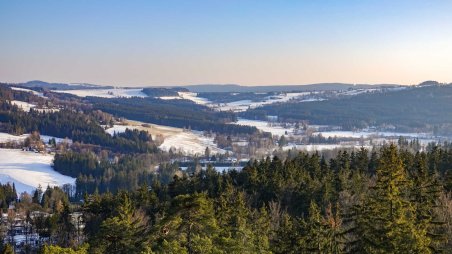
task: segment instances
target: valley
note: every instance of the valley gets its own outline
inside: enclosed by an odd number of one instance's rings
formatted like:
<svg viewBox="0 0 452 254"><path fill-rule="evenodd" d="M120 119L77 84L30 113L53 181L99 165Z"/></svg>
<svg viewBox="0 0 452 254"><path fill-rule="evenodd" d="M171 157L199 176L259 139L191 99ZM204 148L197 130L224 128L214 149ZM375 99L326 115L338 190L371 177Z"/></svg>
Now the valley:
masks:
<svg viewBox="0 0 452 254"><path fill-rule="evenodd" d="M377 126L365 125L348 126L340 122L317 121L300 118L288 118L275 112L273 108L290 106L301 107L302 113L304 106L333 103L351 100L358 100L362 97L378 97L384 94L397 95L406 91L412 93L418 90L438 89L434 86L404 87L400 86L368 87L349 87L345 90L316 90L311 87L309 91L296 91L301 88L296 86L292 92L192 92L187 88L120 88L88 86L82 89L83 85L77 85L77 89L48 90L43 87L30 87L18 85L9 86L14 98L8 97L11 104L17 106L19 111L28 113L32 110L47 114L70 108L87 110L99 110L95 117L101 117L97 127L100 135L102 131L113 138L132 130L147 133L157 148L168 155L169 161L153 162L147 166L150 173L169 162L184 171L199 164L205 168L209 164L223 169L230 168L241 169L241 162L252 160L260 160L268 156L279 155L287 150L311 152L347 150L356 151L362 148L372 150L390 143L412 143L419 150L425 150L429 146L450 141L450 136L438 133L438 130L448 125L443 124L434 131L430 128L420 128L404 131L388 121ZM27 133L18 136L2 132L0 136L0 144L22 143L31 135ZM156 108L163 109L162 114L149 117L135 117L134 110L142 110L146 107L152 111ZM58 144L66 139L66 143L72 144L72 138L64 135L54 139ZM41 133L42 139L45 145L54 137ZM187 111L187 106L194 110L181 115L178 110ZM208 121L214 121L217 126L212 128ZM12 178L4 178L9 181L21 184ZM123 104L126 110L114 108ZM234 126L250 129L230 129ZM23 154L12 151L15 156ZM194 126L193 119L199 119ZM65 94L76 96L67 98ZM115 157L111 153L110 160ZM20 145L10 146L20 148ZM56 150L51 148L47 152ZM107 113L100 112L105 109ZM170 114L165 115L164 110Z"/></svg>

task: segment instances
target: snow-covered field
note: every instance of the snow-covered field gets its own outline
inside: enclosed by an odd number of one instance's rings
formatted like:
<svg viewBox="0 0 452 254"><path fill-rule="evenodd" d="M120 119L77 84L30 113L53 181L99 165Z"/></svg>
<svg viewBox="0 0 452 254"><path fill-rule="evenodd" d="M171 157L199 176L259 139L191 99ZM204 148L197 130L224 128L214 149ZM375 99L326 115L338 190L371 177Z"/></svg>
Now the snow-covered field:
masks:
<svg viewBox="0 0 452 254"><path fill-rule="evenodd" d="M36 108L38 107L34 104L29 103L27 102L15 100L11 101L11 104L17 106L21 109L26 112L29 112L31 108L32 108L37 111L42 113L45 112L49 113L50 112L56 112L60 110L61 109L55 108Z"/></svg>
<svg viewBox="0 0 452 254"><path fill-rule="evenodd" d="M0 181L3 185L8 182L14 183L18 194L24 192L32 193L40 184L44 190L48 186L61 186L65 184L75 184L75 179L61 174L53 170L51 166L53 159L53 155L45 155L37 153L23 151L15 149L0 149Z"/></svg>
<svg viewBox="0 0 452 254"><path fill-rule="evenodd" d="M310 92L301 92L297 93L282 93L278 95L274 95L266 97L265 99L260 101L242 100L228 103L214 104L210 104L210 106L219 111L225 111L242 112L251 109L270 104L287 102L291 100L305 96L310 94Z"/></svg>
<svg viewBox="0 0 452 254"><path fill-rule="evenodd" d="M196 103L197 104L203 105L207 105L207 104L211 103L208 99L199 97L197 97L197 93L187 92L179 92L179 96L183 98L184 99L190 100Z"/></svg>
<svg viewBox="0 0 452 254"><path fill-rule="evenodd" d="M178 96L164 96L160 97L156 97L163 100L172 100L183 99L182 97Z"/></svg>
<svg viewBox="0 0 452 254"><path fill-rule="evenodd" d="M378 92L382 90L380 89L350 89L352 90L342 91L344 92L339 92L338 95L349 96L353 96L365 93Z"/></svg>
<svg viewBox="0 0 452 254"><path fill-rule="evenodd" d="M437 138L436 139L430 138L421 138L417 140L422 147L426 147L429 143L435 143L440 144L449 139L445 138L447 139ZM382 137L384 138L380 138L372 139L372 144L379 145L387 144L392 143L396 143L398 142L398 138L388 138Z"/></svg>
<svg viewBox="0 0 452 254"><path fill-rule="evenodd" d="M29 135L30 134L25 134L18 136L13 135L6 133L4 133L0 132L0 143L15 142L23 142Z"/></svg>
<svg viewBox="0 0 452 254"><path fill-rule="evenodd" d="M159 147L163 150L168 151L173 147L183 152L183 153L204 155L207 146L211 150L211 154L223 153L227 152L222 149L218 148L214 143L213 138L205 137L201 132L193 131L184 131L174 135L172 135L165 138L163 143Z"/></svg>
<svg viewBox="0 0 452 254"><path fill-rule="evenodd" d="M252 126L256 127L259 130L272 133L272 135L276 135L280 136L285 135L289 135L293 133L293 128L284 128L281 126L276 125L272 126L271 127L271 123L265 121L253 120L246 119L242 118L238 118L238 121L233 124L241 125Z"/></svg>
<svg viewBox="0 0 452 254"><path fill-rule="evenodd" d="M228 171L231 170L235 170L239 171L243 169L243 167L241 166L214 166L214 169L218 172ZM189 168L187 167L180 167L181 170L186 170ZM202 166L202 169L205 170L207 169L207 166Z"/></svg>
<svg viewBox="0 0 452 254"><path fill-rule="evenodd" d="M33 93L33 94L43 98L47 98L43 95L44 94L33 90L23 88L15 87L11 87L12 90L21 91L26 92Z"/></svg>
<svg viewBox="0 0 452 254"><path fill-rule="evenodd" d="M19 136L13 135L6 133L0 132L0 143L15 142L22 142L31 134L24 134ZM56 143L60 143L66 140L68 143L72 143L72 140L68 139L59 138L45 135L40 135L41 140L45 143L48 143L50 139L55 138Z"/></svg>
<svg viewBox="0 0 452 254"><path fill-rule="evenodd" d="M339 149L347 149L352 148L359 149L363 147L367 149L371 149L371 146L348 145L337 144L313 144L309 145L288 145L283 147L283 150L287 150L294 149L302 151L312 152L315 151L321 151Z"/></svg>
<svg viewBox="0 0 452 254"><path fill-rule="evenodd" d="M17 106L23 110L23 111L28 112L31 110L29 109L36 107L36 105L28 103L29 102L25 102L16 100L12 100L11 103L12 104Z"/></svg>
<svg viewBox="0 0 452 254"><path fill-rule="evenodd" d="M179 99L183 99L190 100L197 104L205 105L214 109L218 111L229 111L240 112L245 111L250 108L254 108L265 105L275 103L282 102L286 102L293 99L302 97L310 94L310 92L288 93L283 93L276 95L269 96L264 99L259 101L243 100L226 103L215 103L205 98L199 97L197 93L189 92L178 92L180 96L165 96L158 98L166 100ZM303 101L315 101L320 99L307 99Z"/></svg>
<svg viewBox="0 0 452 254"><path fill-rule="evenodd" d="M136 121L128 121L128 125L114 125L111 129L110 127L105 131L111 135L124 132L127 128L132 129L147 130L155 140L156 135L162 135L165 141L158 147L163 150L168 151L173 148L184 153L193 155L198 154L204 154L207 146L211 150L211 154L223 153L227 152L217 147L217 146L213 141L213 137L205 137L201 131L185 130L178 128L153 124L147 124Z"/></svg>
<svg viewBox="0 0 452 254"><path fill-rule="evenodd" d="M91 89L69 90L53 90L52 92L72 94L81 97L94 96L96 97L111 98L126 97L124 98L137 97L147 97L147 95L143 93L141 88L135 89L136 88L131 89L121 88L115 88L113 89Z"/></svg>
<svg viewBox="0 0 452 254"><path fill-rule="evenodd" d="M39 112L44 113L44 112L46 113L57 112L61 110L57 108L34 108L34 110Z"/></svg>
<svg viewBox="0 0 452 254"><path fill-rule="evenodd" d="M137 129L132 127L134 126L122 125L114 125L114 126L109 128L105 130L109 135L113 136L115 134L123 133L127 130L125 129Z"/></svg>
<svg viewBox="0 0 452 254"><path fill-rule="evenodd" d="M394 87L374 88L364 88L352 89L344 91L341 91L337 93L338 95L349 96L355 96L361 94L368 93L381 92L388 91L386 92L398 91L403 90L407 88L406 86L396 86L398 87Z"/></svg>
<svg viewBox="0 0 452 254"><path fill-rule="evenodd" d="M322 136L326 138L330 137L335 138L333 137L342 138L359 138L364 137L362 138L377 137L398 137L403 136L401 137L422 138L427 138L431 136L430 134L426 133L409 133L387 132L374 132L360 131L356 132L350 131L325 131L323 132L317 132L313 134L315 135L322 134Z"/></svg>
<svg viewBox="0 0 452 254"><path fill-rule="evenodd" d="M197 104L204 105L208 105L212 103L208 100L208 99L200 97L197 97L197 93L189 92L178 92L178 96L167 96L157 97L164 100L169 100L182 99L189 100Z"/></svg>

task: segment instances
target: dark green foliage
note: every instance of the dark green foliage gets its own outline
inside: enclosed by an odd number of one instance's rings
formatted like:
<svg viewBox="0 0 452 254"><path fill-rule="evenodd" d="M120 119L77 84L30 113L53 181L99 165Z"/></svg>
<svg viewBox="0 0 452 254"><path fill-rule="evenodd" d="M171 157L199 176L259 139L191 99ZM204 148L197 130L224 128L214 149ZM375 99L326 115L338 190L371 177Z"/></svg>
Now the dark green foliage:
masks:
<svg viewBox="0 0 452 254"><path fill-rule="evenodd" d="M131 206L142 213L140 221L145 222L147 239L137 238L139 243L149 241L151 250L158 253L371 253L428 253L445 249L445 238L441 234L443 225L436 223L435 210L443 176L441 162L433 159L439 153L444 160L448 150L438 148L433 152L414 155L404 151L400 151L394 146L388 146L371 156L365 149L350 153L341 152L328 163L319 155L302 153L284 161L275 158L251 163L240 172L232 171L221 174L209 168L192 176L175 177L168 186L153 183L151 188L144 186L130 195ZM90 196L86 204L87 224L87 233L90 238L105 234L107 227L112 233L121 228L129 228L117 216L123 194L114 195ZM436 175L430 174L426 164L432 159L431 167L439 169ZM117 236L127 240L127 233L120 231ZM98 249L95 241L89 244ZM375 159L375 174L372 164Z"/></svg>
<svg viewBox="0 0 452 254"><path fill-rule="evenodd" d="M51 113L42 113L35 111L28 113L23 112L5 102L0 102L0 130L16 134L29 133L33 131L39 131L41 134L70 139L87 144L92 144L96 146L106 148L116 152L129 153L137 153L156 152L157 149L147 133L143 131L132 130L128 130L124 133L112 137L91 117L88 115L67 110Z"/></svg>
<svg viewBox="0 0 452 254"><path fill-rule="evenodd" d="M178 92L188 92L188 89L184 88L144 88L143 87L142 92L150 97L154 97L173 96L177 96L179 95Z"/></svg>
<svg viewBox="0 0 452 254"><path fill-rule="evenodd" d="M277 94L272 92L266 93L243 92L241 93L219 92L205 92L197 94L199 97L206 98L210 101L214 102L215 103L227 103L231 102L244 100L259 101Z"/></svg>
<svg viewBox="0 0 452 254"><path fill-rule="evenodd" d="M204 131L209 131L227 134L251 134L257 132L256 127L227 124L236 120L236 115L231 112L216 112L204 106L198 105L186 100L173 100L169 101L151 98L126 98L110 99L94 97L88 97L89 101L92 103L94 108L117 116L140 121L158 124Z"/></svg>
<svg viewBox="0 0 452 254"><path fill-rule="evenodd" d="M18 197L18 196L15 189L14 184L12 186L10 183L2 184L0 182L0 207L4 209L8 208L9 204L15 201Z"/></svg>
<svg viewBox="0 0 452 254"><path fill-rule="evenodd" d="M102 222L99 230L94 238L95 242L91 244L93 253L111 253L115 254L130 253L140 253L146 251L148 240L145 233L146 225L145 217L142 217L134 207L132 202L126 193L118 193L117 206L112 217L109 217Z"/></svg>
<svg viewBox="0 0 452 254"><path fill-rule="evenodd" d="M62 174L71 176L77 178L77 182L76 197L81 198L84 193L93 193L96 191L103 193L108 191L115 192L119 190L135 190L142 185L151 183L155 175L150 169L151 163L156 161L158 158L151 154L147 154L125 155L111 159L106 158L101 159L95 154L91 152L65 152L67 153L56 154L54 161L54 169Z"/></svg>

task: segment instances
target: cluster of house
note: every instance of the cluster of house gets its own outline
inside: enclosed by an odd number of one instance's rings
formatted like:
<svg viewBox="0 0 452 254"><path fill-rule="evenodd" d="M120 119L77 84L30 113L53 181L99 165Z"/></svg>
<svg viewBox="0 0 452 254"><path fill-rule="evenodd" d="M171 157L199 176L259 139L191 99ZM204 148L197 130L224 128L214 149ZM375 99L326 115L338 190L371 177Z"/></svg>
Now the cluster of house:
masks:
<svg viewBox="0 0 452 254"><path fill-rule="evenodd" d="M13 203L8 207L7 211L1 214L0 225L0 231L5 243L12 245L17 253L28 248L37 248L43 244L52 242L51 237L46 233L47 229L39 227L37 221L40 219L45 219L53 214L41 211L32 211L30 212L18 211ZM85 226L83 219L83 214L80 212L74 212L70 214L70 221L74 228L78 243L79 242L83 241L83 230Z"/></svg>

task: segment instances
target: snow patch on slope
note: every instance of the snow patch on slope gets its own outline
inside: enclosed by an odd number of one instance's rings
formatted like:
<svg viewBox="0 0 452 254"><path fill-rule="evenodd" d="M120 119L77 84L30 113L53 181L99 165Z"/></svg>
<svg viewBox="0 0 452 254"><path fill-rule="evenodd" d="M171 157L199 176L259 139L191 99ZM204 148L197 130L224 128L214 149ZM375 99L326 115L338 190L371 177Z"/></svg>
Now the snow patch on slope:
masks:
<svg viewBox="0 0 452 254"><path fill-rule="evenodd" d="M36 107L36 105L26 102L16 100L12 100L11 103L12 104L17 106L23 110L23 111L28 112L31 110L29 109Z"/></svg>
<svg viewBox="0 0 452 254"><path fill-rule="evenodd" d="M30 134L25 134L18 136L6 133L0 132L0 143L14 142L19 143L24 141ZM54 138L56 142L56 143L60 143L66 140L68 143L72 143L72 140L68 139L59 138L51 136L45 135L40 135L41 140L45 143L48 143L50 139Z"/></svg>
<svg viewBox="0 0 452 254"><path fill-rule="evenodd" d="M15 149L0 149L0 182L5 185L7 182L14 183L18 194L25 192L31 193L40 185L44 190L49 185L50 187L57 186L61 186L65 184L75 185L75 178L65 176L53 170L51 164L53 160L53 156L47 154L45 155L37 153L23 151Z"/></svg>
<svg viewBox="0 0 452 254"><path fill-rule="evenodd" d="M141 88L135 89L119 88L116 88L112 89L91 89L69 90L52 90L52 92L72 94L81 97L85 97L90 96L106 98L118 98L122 97L126 98L137 97L143 97L141 98L147 97L147 95L143 93Z"/></svg>
<svg viewBox="0 0 452 254"><path fill-rule="evenodd" d="M183 153L195 155L196 154L203 155L207 146L211 150L211 154L224 153L227 151L219 148L214 142L213 137L205 137L201 131L185 130L180 128L146 123L145 125L150 127L143 127L143 123L135 121L128 121L134 125L114 125L113 127L106 129L106 132L111 135L115 133L123 133L127 129L135 129L148 131L154 139L157 134L161 134L165 141L158 147L165 151L169 151L170 149L174 149Z"/></svg>

